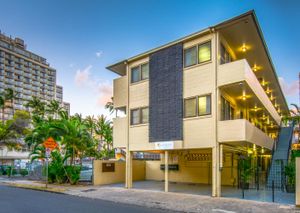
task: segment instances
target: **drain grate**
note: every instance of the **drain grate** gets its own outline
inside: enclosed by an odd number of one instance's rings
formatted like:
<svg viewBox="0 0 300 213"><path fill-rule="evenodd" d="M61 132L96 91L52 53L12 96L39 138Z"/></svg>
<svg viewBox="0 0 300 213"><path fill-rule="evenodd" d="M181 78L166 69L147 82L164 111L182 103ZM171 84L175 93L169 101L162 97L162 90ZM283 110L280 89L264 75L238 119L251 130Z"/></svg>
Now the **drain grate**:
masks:
<svg viewBox="0 0 300 213"><path fill-rule="evenodd" d="M87 189L85 190L80 191L82 192L88 192L97 191L97 189Z"/></svg>

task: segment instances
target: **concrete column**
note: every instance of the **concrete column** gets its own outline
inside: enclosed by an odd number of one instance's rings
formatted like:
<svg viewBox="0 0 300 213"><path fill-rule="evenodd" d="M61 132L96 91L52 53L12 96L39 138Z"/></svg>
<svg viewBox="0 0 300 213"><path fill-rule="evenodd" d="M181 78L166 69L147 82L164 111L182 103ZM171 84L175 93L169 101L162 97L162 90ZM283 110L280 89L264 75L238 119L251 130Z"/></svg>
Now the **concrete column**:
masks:
<svg viewBox="0 0 300 213"><path fill-rule="evenodd" d="M298 206L300 206L300 157L296 157L296 166L295 164L296 168L295 167L296 171L296 175L295 180L296 178L295 193L296 197L295 201L296 201L295 205Z"/></svg>
<svg viewBox="0 0 300 213"><path fill-rule="evenodd" d="M221 179L220 162L220 152L219 145L218 145L212 148L212 196L215 197L220 197L221 195Z"/></svg>
<svg viewBox="0 0 300 213"><path fill-rule="evenodd" d="M132 152L128 151L127 150L126 157L126 173L125 180L126 178L125 183L125 188L129 189L132 188Z"/></svg>
<svg viewBox="0 0 300 213"><path fill-rule="evenodd" d="M168 192L169 190L169 177L168 177L169 175L168 172L169 174L168 169L168 157L169 159L168 155L168 151L165 151L165 192Z"/></svg>

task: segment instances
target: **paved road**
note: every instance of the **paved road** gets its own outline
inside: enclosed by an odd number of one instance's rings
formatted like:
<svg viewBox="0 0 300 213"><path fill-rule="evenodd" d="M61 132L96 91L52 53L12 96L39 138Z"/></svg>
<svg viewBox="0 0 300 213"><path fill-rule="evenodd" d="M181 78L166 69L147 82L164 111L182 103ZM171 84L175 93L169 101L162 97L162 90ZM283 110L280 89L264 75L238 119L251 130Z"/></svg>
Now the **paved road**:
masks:
<svg viewBox="0 0 300 213"><path fill-rule="evenodd" d="M37 191L27 189L23 189L0 185L0 212L15 213L44 213L42 212L51 213L109 213L114 213L118 212L127 213L133 213L140 212L147 213L149 212L166 213L167 211L157 209L153 209L131 205L121 204L108 201L99 200L68 195L51 193L47 192Z"/></svg>

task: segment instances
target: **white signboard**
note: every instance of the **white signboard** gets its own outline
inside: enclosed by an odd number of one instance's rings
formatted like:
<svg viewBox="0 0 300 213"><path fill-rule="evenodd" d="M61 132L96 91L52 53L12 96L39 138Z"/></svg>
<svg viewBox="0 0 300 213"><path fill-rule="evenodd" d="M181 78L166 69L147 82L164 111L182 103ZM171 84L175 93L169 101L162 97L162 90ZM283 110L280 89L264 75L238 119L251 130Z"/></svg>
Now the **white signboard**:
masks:
<svg viewBox="0 0 300 213"><path fill-rule="evenodd" d="M165 150L174 149L174 141L163 141L161 142L155 142L155 149L160 150Z"/></svg>
<svg viewBox="0 0 300 213"><path fill-rule="evenodd" d="M51 154L51 150L52 149L46 148L45 152L46 158L49 158Z"/></svg>

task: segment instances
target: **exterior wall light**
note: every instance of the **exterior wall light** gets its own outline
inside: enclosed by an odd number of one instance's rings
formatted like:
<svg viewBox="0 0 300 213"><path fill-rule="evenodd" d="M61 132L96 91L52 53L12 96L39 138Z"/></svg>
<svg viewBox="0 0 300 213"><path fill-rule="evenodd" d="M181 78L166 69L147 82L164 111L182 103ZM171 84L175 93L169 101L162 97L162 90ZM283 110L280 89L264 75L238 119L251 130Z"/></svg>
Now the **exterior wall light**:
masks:
<svg viewBox="0 0 300 213"><path fill-rule="evenodd" d="M247 50L247 48L245 44L243 44L242 49L241 47L242 52L246 52Z"/></svg>
<svg viewBox="0 0 300 213"><path fill-rule="evenodd" d="M261 150L261 154L264 154L264 148L262 146Z"/></svg>
<svg viewBox="0 0 300 213"><path fill-rule="evenodd" d="M271 92L268 86L266 92L268 94Z"/></svg>
<svg viewBox="0 0 300 213"><path fill-rule="evenodd" d="M255 63L254 65L253 70L255 73L258 69L257 65Z"/></svg>

